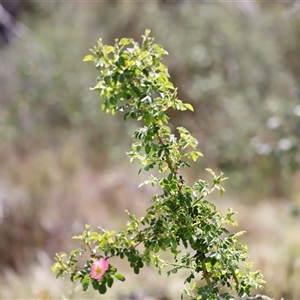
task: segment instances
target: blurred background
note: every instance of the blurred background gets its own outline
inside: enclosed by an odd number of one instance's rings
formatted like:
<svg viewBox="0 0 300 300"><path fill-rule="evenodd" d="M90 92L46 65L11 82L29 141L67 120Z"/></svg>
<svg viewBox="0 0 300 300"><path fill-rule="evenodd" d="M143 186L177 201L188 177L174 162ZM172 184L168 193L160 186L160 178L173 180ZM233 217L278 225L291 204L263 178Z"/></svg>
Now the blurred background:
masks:
<svg viewBox="0 0 300 300"><path fill-rule="evenodd" d="M261 2L257 1L116 1L1 1L0 10L0 271L0 299L95 299L100 297L94 292L82 293L79 285L56 279L51 270L54 253L80 247L70 238L82 231L85 223L116 229L123 229L127 220L125 209L140 215L145 211L154 192L149 188L137 188L144 176L137 176L137 165L130 165L125 153L129 149L136 124L102 113L100 96L88 90L94 84L98 73L92 64L82 63L83 58L101 36L106 44L113 43L115 38L129 37L139 40L147 27L158 42L171 54L163 60L168 67L174 85L179 87L179 99L193 104L195 113L170 113L172 126L185 126L199 141L199 149L205 156L185 174L190 181L208 177L204 169L208 167L225 173L229 178L225 184L226 192L223 198L213 194L212 200L222 211L231 206L237 213L238 228L248 232L241 240L247 244L256 268L261 269L267 282L264 293L276 298L300 299L300 161L300 1ZM128 275L126 283L119 284L101 299L124 299L124 294L141 293L141 297L128 299L145 299L144 291L160 294L155 299L179 298L180 278L159 276L151 268L143 271L142 276ZM129 270L124 263L119 270L126 274Z"/></svg>

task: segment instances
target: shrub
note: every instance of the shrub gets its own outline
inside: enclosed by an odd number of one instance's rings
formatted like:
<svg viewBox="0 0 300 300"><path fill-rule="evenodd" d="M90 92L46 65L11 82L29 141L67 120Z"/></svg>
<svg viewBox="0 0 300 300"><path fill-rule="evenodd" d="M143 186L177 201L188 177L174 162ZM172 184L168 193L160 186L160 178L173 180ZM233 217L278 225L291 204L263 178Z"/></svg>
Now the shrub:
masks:
<svg viewBox="0 0 300 300"><path fill-rule="evenodd" d="M122 113L125 121L130 117L142 125L132 133L135 140L128 155L131 161L138 160L141 166L139 172L155 170L144 183L160 188L160 192L152 197L150 206L143 217L139 218L128 212L129 219L126 229L120 232L112 231L99 227L99 231L93 231L87 224L83 233L73 238L80 240L85 246L70 252L70 256L57 254L53 270L60 277L69 274L72 281L80 280L85 291L91 286L103 295L112 286L115 279L124 281L125 277L117 271L117 267L107 262L113 257L127 259L135 274L139 274L141 268L154 264L160 275L163 268L167 268L167 275L175 274L182 269L188 270L189 274L185 279L184 284L191 284L182 290L182 298L197 299L230 299L237 295L241 297L250 296L252 288L262 288L263 280L260 271L250 272L252 264L248 259L247 246L238 241L243 232L232 233L227 226L237 224L233 219L234 212L229 208L227 214L221 214L213 203L207 200L207 196L217 189L223 195L224 189L221 184L225 179L222 173L217 175L210 169L206 169L212 176L212 183L199 179L193 185L188 185L183 177L182 168L189 167L191 162L195 162L203 154L196 150L197 141L185 127L178 127L174 134L169 125L169 109L179 110L177 111L194 110L190 104L182 102L177 96L177 90L169 80L168 70L160 60L168 53L149 36L150 31L146 30L141 46L132 39L124 38L115 41L114 46L103 45L102 40L91 50L93 54L85 56L84 61L92 61L99 72L96 85L92 90L98 92L103 100L102 110L111 114ZM173 259L163 260L160 253L165 250ZM86 257L84 266L78 262L80 256Z"/></svg>

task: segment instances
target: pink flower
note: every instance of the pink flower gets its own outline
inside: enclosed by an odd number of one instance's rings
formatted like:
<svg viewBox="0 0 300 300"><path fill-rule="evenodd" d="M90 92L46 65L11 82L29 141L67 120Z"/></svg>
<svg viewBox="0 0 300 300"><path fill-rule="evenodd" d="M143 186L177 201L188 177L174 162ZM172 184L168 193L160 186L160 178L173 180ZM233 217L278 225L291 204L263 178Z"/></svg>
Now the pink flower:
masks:
<svg viewBox="0 0 300 300"><path fill-rule="evenodd" d="M109 268L109 264L106 259L102 258L101 258L98 260L94 261L91 267L91 277L99 281L101 280L104 274L108 269Z"/></svg>

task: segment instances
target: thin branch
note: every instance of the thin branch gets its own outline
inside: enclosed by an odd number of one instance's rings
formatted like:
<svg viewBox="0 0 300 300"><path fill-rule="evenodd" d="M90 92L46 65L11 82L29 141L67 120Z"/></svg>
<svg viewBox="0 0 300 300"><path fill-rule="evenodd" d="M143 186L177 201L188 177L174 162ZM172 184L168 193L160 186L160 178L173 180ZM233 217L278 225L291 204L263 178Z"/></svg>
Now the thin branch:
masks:
<svg viewBox="0 0 300 300"><path fill-rule="evenodd" d="M168 153L165 152L166 160L168 166L170 170L173 174L177 174L177 173L172 164L170 157L169 157ZM158 139L160 144L163 145L164 145L162 138L158 135L160 134L157 134Z"/></svg>

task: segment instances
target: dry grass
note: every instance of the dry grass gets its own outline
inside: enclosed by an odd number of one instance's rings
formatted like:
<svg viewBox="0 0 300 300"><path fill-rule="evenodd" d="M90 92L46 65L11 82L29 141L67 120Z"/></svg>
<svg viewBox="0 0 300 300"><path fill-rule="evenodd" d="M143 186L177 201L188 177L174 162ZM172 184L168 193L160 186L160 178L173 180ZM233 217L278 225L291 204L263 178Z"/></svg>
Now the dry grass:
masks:
<svg viewBox="0 0 300 300"><path fill-rule="evenodd" d="M300 299L300 288L297 284L300 277L300 244L299 235L300 221L299 217L293 215L293 208L290 201L283 199L269 199L259 201L253 204L231 199L224 199L220 204L222 210L229 206L233 208L237 212L236 219L238 221L240 230L246 230L246 233L241 240L248 245L250 255L255 267L261 270L267 283L263 292L276 299L283 297L286 299Z"/></svg>
<svg viewBox="0 0 300 300"><path fill-rule="evenodd" d="M126 222L125 209L140 215L145 209L154 191L150 187L137 188L142 179L137 177L134 168L128 164L114 166L111 171L102 170L96 171L87 165L84 159L83 150L76 142L69 141L59 149L45 149L37 151L33 155L20 159L15 155L9 156L2 172L10 182L15 182L15 186L6 185L6 192L5 213L2 222L6 222L9 215L17 216L8 227L19 226L9 232L19 232L27 223L26 213L37 221L23 235L23 240L14 241L10 259L16 259L20 265L21 273L17 273L8 268L4 269L0 289L0 299L96 299L100 296L92 292L82 293L80 285L73 285L67 280L56 280L51 271L52 258L55 252L61 250L68 251L73 245L70 238L81 231L86 223L91 223L94 228L100 224L105 227L121 230ZM277 299L300 299L300 289L297 283L300 277L300 244L299 237L300 219L292 215L289 201L269 200L257 201L252 205L233 198L224 198L215 202L224 212L228 206L238 212L236 218L239 223L239 229L248 231L242 240L248 244L252 260L255 262L255 267L261 269L268 283L264 292ZM119 283L101 299L117 299L119 294L125 294L137 289L147 289L151 287L166 288L174 298L178 298L181 281L180 275L169 278L157 275L154 269L144 269L140 276L132 275L125 262L117 262L121 271L128 275L126 283ZM37 243L36 236L42 236ZM17 222L21 217L21 225Z"/></svg>

